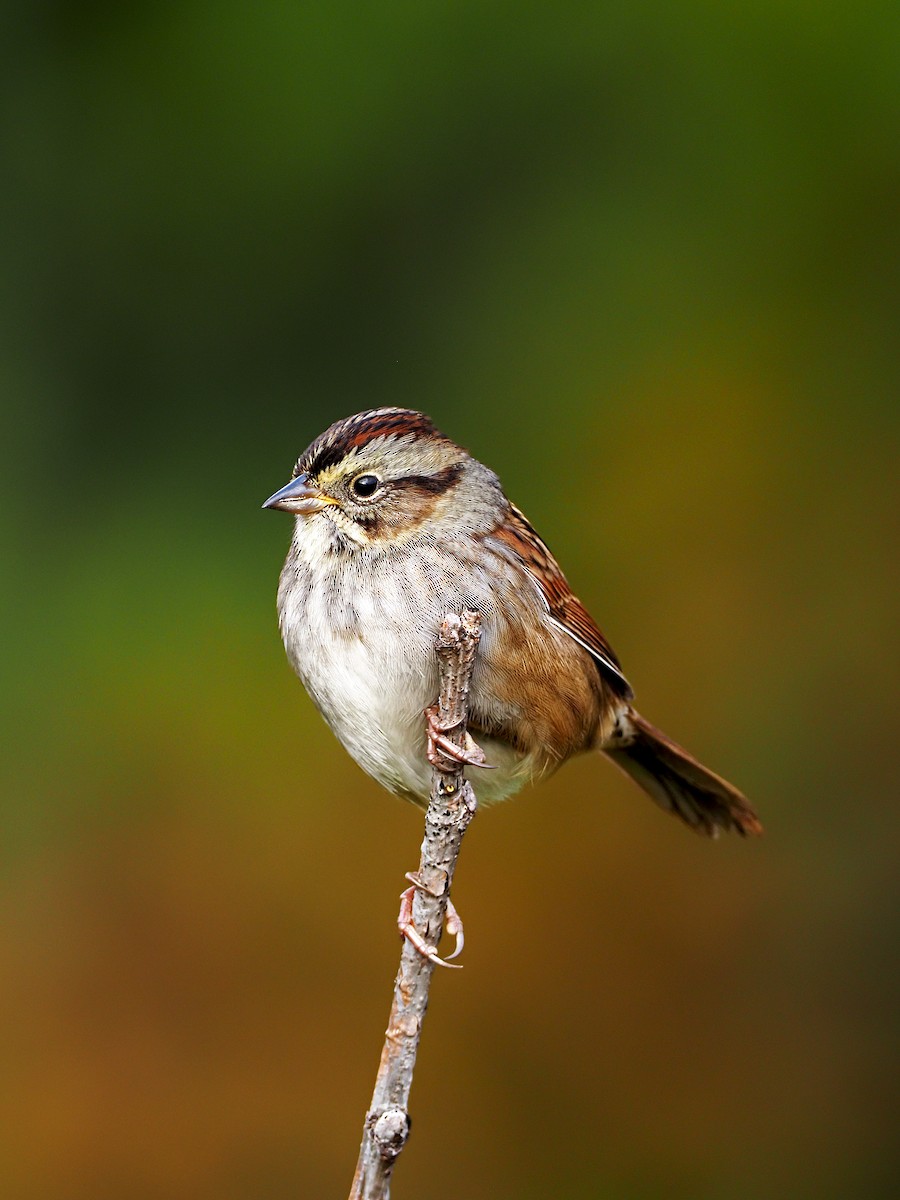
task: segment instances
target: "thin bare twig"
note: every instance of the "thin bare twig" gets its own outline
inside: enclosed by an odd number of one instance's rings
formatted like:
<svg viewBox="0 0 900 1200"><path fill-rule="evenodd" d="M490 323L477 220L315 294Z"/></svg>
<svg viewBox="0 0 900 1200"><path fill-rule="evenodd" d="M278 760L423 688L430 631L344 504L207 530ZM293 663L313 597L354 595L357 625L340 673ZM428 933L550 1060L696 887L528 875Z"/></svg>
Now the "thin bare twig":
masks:
<svg viewBox="0 0 900 1200"><path fill-rule="evenodd" d="M410 1126L408 1103L417 1051L435 965L404 937L399 970L394 987L393 1002L371 1104L365 1120L362 1143L349 1200L389 1200L392 1169L407 1140ZM425 832L418 871L409 877L415 885L412 915L414 924L430 950L436 950L444 922L452 880L463 836L477 808L474 793L463 775L462 763L454 770L433 770L430 802L426 811ZM436 645L441 669L437 720L454 744L462 748L465 742L469 686L480 634L480 617L467 609L461 615L450 614L444 619Z"/></svg>

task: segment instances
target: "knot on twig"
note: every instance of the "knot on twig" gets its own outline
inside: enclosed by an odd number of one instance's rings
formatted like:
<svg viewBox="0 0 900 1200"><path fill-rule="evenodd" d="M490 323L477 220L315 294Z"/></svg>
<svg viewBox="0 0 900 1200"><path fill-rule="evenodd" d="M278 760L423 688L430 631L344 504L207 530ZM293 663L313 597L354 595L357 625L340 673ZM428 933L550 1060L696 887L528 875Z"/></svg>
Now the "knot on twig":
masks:
<svg viewBox="0 0 900 1200"><path fill-rule="evenodd" d="M461 614L451 613L444 618L441 624L437 641L438 651L446 654L452 652L459 653L460 648L473 641L476 646L480 636L480 626L481 618L479 613L473 610L465 609ZM474 645L471 650L474 654Z"/></svg>
<svg viewBox="0 0 900 1200"><path fill-rule="evenodd" d="M372 1126L372 1136L381 1157L386 1163L392 1162L400 1153L404 1147L409 1135L411 1124L407 1112L400 1107L392 1107L381 1113Z"/></svg>

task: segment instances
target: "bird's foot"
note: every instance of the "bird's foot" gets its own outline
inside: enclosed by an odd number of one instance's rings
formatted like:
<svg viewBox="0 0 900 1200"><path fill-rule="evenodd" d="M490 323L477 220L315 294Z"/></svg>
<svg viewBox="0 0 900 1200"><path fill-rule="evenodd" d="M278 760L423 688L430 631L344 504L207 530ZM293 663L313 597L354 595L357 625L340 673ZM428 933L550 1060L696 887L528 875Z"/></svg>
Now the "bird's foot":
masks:
<svg viewBox="0 0 900 1200"><path fill-rule="evenodd" d="M445 922L445 930L456 939L453 952L444 959L437 954L436 949L430 948L413 923L412 916L413 897L417 888L427 890L414 874L408 873L406 877L413 884L400 895L401 902L398 917L398 928L402 937L408 940L421 955L436 965L458 969L462 965L449 962L460 954L464 945L464 929L462 921L452 903L448 898Z"/></svg>
<svg viewBox="0 0 900 1200"><path fill-rule="evenodd" d="M465 746L458 747L447 735L449 728L439 724L437 708L433 706L425 710L427 738L426 752L429 763L440 772L449 773L458 770L461 764L486 769L493 769L492 765L486 762L485 754L467 731L465 735Z"/></svg>

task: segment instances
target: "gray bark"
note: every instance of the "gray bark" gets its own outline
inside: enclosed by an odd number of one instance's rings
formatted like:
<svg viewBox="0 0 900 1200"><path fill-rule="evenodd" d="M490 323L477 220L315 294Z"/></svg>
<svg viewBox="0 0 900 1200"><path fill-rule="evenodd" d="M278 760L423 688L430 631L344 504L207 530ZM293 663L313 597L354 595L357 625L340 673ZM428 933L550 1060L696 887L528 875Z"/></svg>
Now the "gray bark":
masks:
<svg viewBox="0 0 900 1200"><path fill-rule="evenodd" d="M435 965L404 937L399 970L395 981L392 1007L371 1104L365 1120L361 1148L349 1200L389 1200L392 1169L407 1140L410 1126L408 1105L419 1040ZM477 808L474 793L463 775L463 766L448 763L446 769L433 768L431 794L425 820L425 832L418 871L407 876L415 885L412 915L413 923L430 949L436 950L445 919L452 880L464 834ZM450 613L443 622L436 644L441 682L437 720L452 742L461 748L465 745L469 686L480 634L480 617L467 610L460 615Z"/></svg>

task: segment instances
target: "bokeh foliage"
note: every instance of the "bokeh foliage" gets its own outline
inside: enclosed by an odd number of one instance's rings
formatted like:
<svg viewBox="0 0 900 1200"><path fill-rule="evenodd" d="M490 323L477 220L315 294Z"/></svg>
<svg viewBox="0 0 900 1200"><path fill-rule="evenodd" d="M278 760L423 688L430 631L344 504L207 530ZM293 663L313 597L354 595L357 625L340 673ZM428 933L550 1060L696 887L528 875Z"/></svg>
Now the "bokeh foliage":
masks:
<svg viewBox="0 0 900 1200"><path fill-rule="evenodd" d="M4 697L0 1191L13 1200L327 1196L346 1190L375 1066L397 949L391 922L404 871L415 864L421 819L361 776L332 739L287 669L273 622L273 593L289 522L258 509L308 440L339 415L387 402L419 407L496 469L552 545L621 656L646 714L746 788L768 825L761 844L693 840L603 764L588 759L474 824L455 891L470 934L463 976L437 979L413 1099L415 1134L396 1176L396 1195L738 1200L888 1196L895 1181L897 856L896 655L900 9L895 3L438 3L183 3L18 5L3 16L2 360Z"/></svg>

